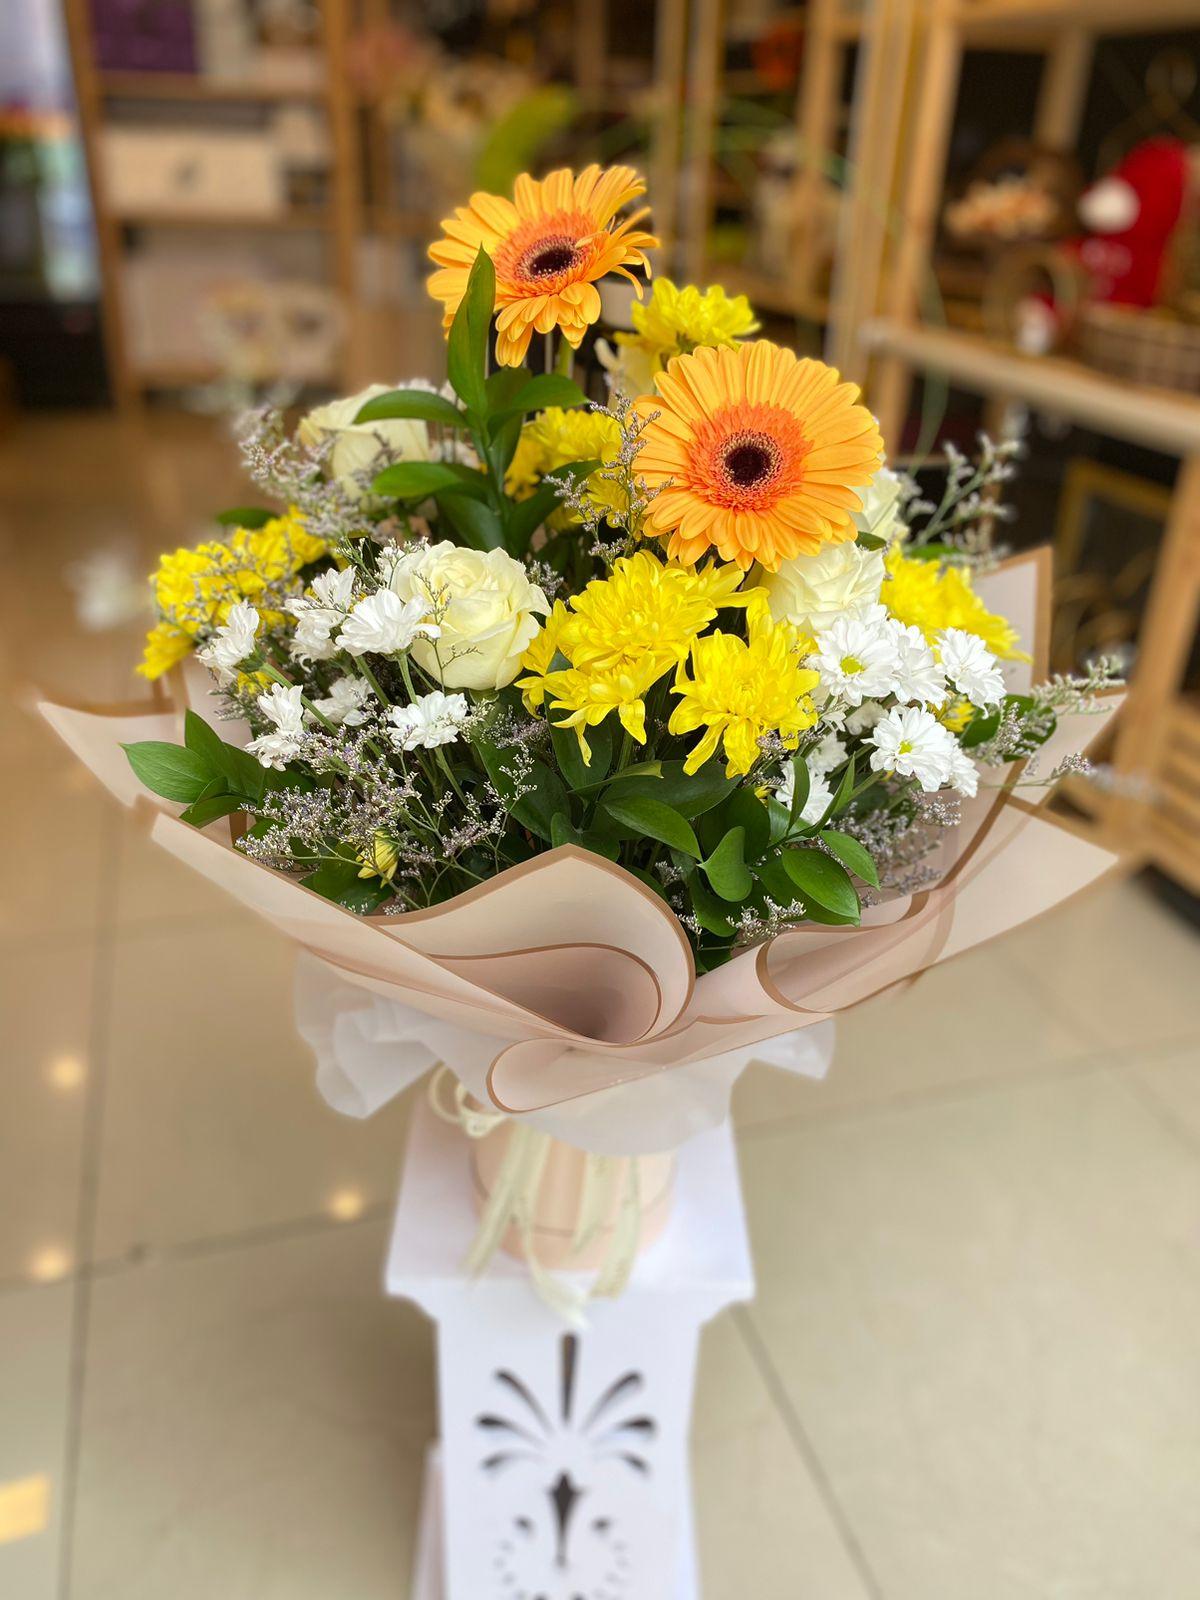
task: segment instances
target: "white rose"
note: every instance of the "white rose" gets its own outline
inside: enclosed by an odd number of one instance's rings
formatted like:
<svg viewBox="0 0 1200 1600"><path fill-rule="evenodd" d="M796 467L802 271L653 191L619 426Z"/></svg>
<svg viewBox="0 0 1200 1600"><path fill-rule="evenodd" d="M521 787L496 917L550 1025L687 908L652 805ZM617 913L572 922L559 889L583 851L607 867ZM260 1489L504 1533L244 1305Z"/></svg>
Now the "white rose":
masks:
<svg viewBox="0 0 1200 1600"><path fill-rule="evenodd" d="M427 619L441 627L437 641L418 640L412 644L411 655L430 675L439 676L444 687L494 691L512 682L520 670L520 658L539 630L538 614L548 613L549 604L542 590L530 581L523 566L503 550L474 551L445 541L408 552L397 562L391 576L391 589L404 600L420 598L428 605Z"/></svg>
<svg viewBox="0 0 1200 1600"><path fill-rule="evenodd" d="M309 411L299 424L297 432L301 443L313 449L332 437L334 442L327 461L328 472L357 498L365 491L356 475L378 463L380 468L392 460L425 461L430 459L430 444L426 423L413 419L395 419L358 424L353 420L367 401L390 391L390 385L374 384L355 395L333 401Z"/></svg>
<svg viewBox="0 0 1200 1600"><path fill-rule="evenodd" d="M852 516L858 531L872 534L888 543L907 536L909 529L902 516L901 497L903 482L901 476L882 466L867 486L856 490L862 502L862 510Z"/></svg>
<svg viewBox="0 0 1200 1600"><path fill-rule="evenodd" d="M883 550L867 551L853 542L827 545L814 555L801 555L784 561L777 572L760 574L757 580L766 589L772 617L812 633L826 627L841 616L859 617L867 607L878 602L885 574Z"/></svg>

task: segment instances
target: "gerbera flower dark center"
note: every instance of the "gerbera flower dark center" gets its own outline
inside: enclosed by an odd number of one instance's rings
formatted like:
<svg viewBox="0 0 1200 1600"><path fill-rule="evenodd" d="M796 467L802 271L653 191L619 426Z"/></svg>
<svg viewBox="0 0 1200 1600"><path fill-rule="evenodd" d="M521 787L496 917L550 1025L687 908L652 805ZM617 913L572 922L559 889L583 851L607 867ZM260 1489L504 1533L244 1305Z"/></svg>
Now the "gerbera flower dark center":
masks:
<svg viewBox="0 0 1200 1600"><path fill-rule="evenodd" d="M741 434L733 437L725 447L723 463L725 472L732 485L739 490L750 490L761 487L778 472L780 461L780 453L777 445L765 435Z"/></svg>
<svg viewBox="0 0 1200 1600"><path fill-rule="evenodd" d="M538 278L555 276L571 268L576 262L577 252L574 242L565 238L542 241L536 248L527 255L523 263L525 272L530 276Z"/></svg>

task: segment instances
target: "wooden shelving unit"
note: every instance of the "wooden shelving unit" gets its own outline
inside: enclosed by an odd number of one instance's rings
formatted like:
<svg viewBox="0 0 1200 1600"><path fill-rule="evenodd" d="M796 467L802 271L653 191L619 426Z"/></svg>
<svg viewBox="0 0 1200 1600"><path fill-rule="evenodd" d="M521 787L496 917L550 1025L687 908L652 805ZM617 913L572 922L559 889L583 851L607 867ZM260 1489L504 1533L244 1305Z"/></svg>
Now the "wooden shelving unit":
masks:
<svg viewBox="0 0 1200 1600"><path fill-rule="evenodd" d="M1184 680L1200 621L1200 398L1118 381L1068 358L1029 356L970 332L921 325L918 307L920 290L929 280L962 56L969 47L1038 48L1047 56L1033 136L1046 144L1070 150L1076 141L1098 35L1169 30L1200 24L1198 0L1150 0L1136 8L1110 0L1091 0L1085 10L1071 0L924 0L914 11L912 75L901 142L903 179L896 188L900 227L875 302L884 316L845 316L837 336L857 372L869 371L868 395L887 439L899 439L915 373L934 373L999 407L1014 401L1179 459L1180 465L1142 627L1134 675L1112 758L1119 783L1110 795L1089 790L1094 829L1101 837L1200 891L1200 706L1185 694Z"/></svg>
<svg viewBox="0 0 1200 1600"><path fill-rule="evenodd" d="M217 374L205 363L138 363L127 339L126 268L132 239L139 230L210 232L316 234L324 241L325 279L339 295L347 328L337 369L329 374L330 385L340 386L348 379L353 338L354 247L359 221L357 158L345 62L345 0L316 0L321 22L321 41L310 80L267 76L254 80L229 80L177 73L101 71L96 64L88 0L64 0L99 250L106 352L113 396L121 409L135 409L149 392L181 388L208 381ZM120 120L118 107L138 103L177 107L193 121L205 106L306 104L324 109L332 152L326 204L261 215L244 214L238 210L142 207L123 210L109 200L101 146L105 128Z"/></svg>

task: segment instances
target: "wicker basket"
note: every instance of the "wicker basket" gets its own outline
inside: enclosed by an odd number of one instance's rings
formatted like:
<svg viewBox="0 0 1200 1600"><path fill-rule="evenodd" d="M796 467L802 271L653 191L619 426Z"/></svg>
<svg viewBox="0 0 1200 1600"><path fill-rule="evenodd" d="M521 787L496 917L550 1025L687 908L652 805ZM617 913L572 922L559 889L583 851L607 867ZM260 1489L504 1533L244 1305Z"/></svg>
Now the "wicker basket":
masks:
<svg viewBox="0 0 1200 1600"><path fill-rule="evenodd" d="M1082 306L1075 327L1081 357L1091 366L1114 377L1147 385L1192 393L1200 392L1200 324L1178 320L1164 313L1121 306L1097 304Z"/></svg>

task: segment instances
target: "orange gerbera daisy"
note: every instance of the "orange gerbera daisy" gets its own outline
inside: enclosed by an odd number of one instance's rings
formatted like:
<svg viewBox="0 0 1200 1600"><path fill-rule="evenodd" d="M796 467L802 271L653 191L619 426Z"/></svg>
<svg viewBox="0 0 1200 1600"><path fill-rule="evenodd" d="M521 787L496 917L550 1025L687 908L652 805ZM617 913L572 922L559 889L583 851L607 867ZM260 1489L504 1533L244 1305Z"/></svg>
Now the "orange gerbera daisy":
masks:
<svg viewBox="0 0 1200 1600"><path fill-rule="evenodd" d="M731 348L702 348L674 358L655 380L657 395L640 398L636 407L648 420L636 468L649 487L661 490L646 511L645 533L665 539L671 557L690 564L711 548L747 569L756 561L772 572L786 559L856 537L852 514L862 508L854 489L867 484L881 463L882 440L871 414L858 401L859 390L822 362L803 358L764 340Z"/></svg>
<svg viewBox="0 0 1200 1600"><path fill-rule="evenodd" d="M443 225L444 238L431 245L428 255L441 268L428 278L429 293L444 303L444 326L448 329L466 290L469 273L481 246L491 258L496 272L497 358L502 365L517 366L523 362L533 332L548 333L558 326L571 347L578 347L589 325L597 320L602 305L594 282L615 271L636 284L629 267L650 268L645 252L659 241L635 226L647 213L645 208L616 224L613 219L630 200L645 192L645 181L630 168L590 166L576 176L568 169L557 170L539 183L524 173L516 179L513 201L479 191Z"/></svg>

